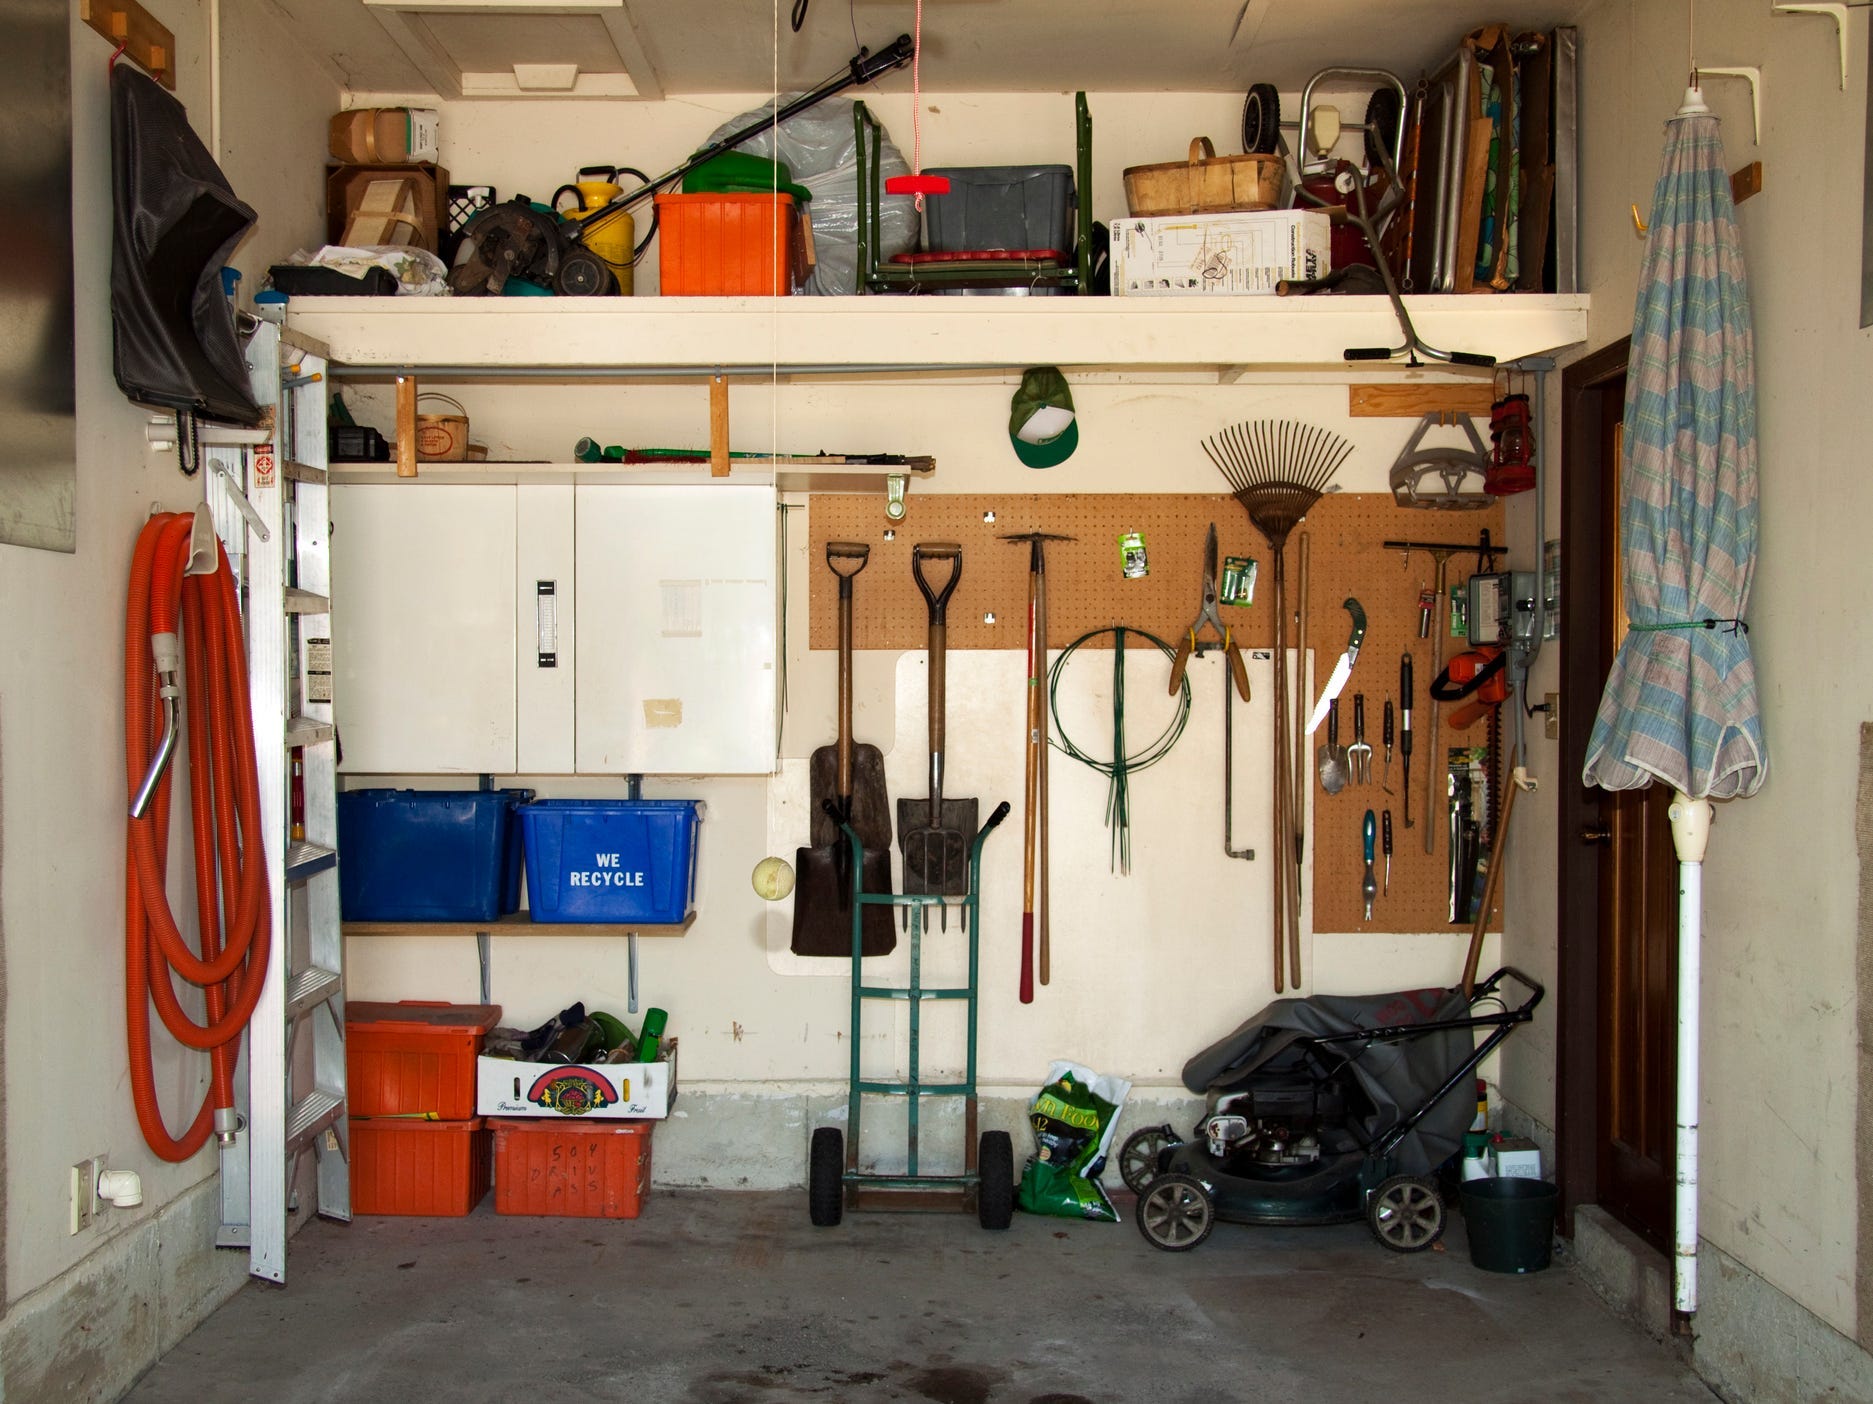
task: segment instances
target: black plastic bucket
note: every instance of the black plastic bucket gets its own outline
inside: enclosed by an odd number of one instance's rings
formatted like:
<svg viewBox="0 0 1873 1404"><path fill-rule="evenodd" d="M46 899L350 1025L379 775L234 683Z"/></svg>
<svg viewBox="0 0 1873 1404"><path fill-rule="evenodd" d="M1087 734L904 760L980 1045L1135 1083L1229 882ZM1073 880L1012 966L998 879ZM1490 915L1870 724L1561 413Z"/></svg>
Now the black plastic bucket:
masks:
<svg viewBox="0 0 1873 1404"><path fill-rule="evenodd" d="M1494 1177L1464 1181L1461 1186L1461 1200L1467 1228L1472 1264L1483 1270L1506 1273L1528 1273L1546 1269L1550 1264L1558 1188L1550 1182L1520 1177Z"/></svg>

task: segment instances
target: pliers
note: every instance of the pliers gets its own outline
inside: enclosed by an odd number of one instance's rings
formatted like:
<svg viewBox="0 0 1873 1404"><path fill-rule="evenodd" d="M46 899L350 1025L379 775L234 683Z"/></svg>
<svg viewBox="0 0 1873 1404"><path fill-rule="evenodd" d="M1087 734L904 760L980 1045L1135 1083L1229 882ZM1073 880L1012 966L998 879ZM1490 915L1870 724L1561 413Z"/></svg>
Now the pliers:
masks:
<svg viewBox="0 0 1873 1404"><path fill-rule="evenodd" d="M1218 588L1218 550L1216 528L1212 522L1207 533L1205 552L1205 571L1201 608L1181 639L1172 667L1168 692L1175 695L1182 687L1188 662L1193 655L1200 657L1209 644L1198 637L1201 630L1213 629L1220 638L1220 645L1226 653L1236 690L1244 701L1250 700L1250 688L1246 664L1229 628L1217 612Z"/></svg>

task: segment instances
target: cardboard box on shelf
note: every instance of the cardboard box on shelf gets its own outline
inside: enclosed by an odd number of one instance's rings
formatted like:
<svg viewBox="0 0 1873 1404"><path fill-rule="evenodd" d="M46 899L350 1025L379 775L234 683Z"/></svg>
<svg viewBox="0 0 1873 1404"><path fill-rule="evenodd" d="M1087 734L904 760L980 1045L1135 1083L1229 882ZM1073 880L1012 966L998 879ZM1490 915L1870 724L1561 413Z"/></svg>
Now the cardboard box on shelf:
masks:
<svg viewBox="0 0 1873 1404"><path fill-rule="evenodd" d="M666 1119L677 1092L677 1039L667 1039L655 1063L585 1064L551 1064L482 1057L477 1060L477 1114L490 1117L583 1118L594 1120Z"/></svg>
<svg viewBox="0 0 1873 1404"><path fill-rule="evenodd" d="M384 242L414 246L437 252L439 231L447 227L448 170L429 163L397 165L350 165L327 167L327 242L342 245L353 216L365 210L374 185L377 189L377 216L371 223L393 225L385 230L391 237ZM386 207L385 201L393 195L400 196Z"/></svg>
<svg viewBox="0 0 1873 1404"><path fill-rule="evenodd" d="M1224 214L1128 218L1114 222L1111 232L1111 279L1113 296L1154 297L1220 295L1273 295L1281 279L1316 279L1330 271L1330 220L1322 211L1261 211Z"/></svg>

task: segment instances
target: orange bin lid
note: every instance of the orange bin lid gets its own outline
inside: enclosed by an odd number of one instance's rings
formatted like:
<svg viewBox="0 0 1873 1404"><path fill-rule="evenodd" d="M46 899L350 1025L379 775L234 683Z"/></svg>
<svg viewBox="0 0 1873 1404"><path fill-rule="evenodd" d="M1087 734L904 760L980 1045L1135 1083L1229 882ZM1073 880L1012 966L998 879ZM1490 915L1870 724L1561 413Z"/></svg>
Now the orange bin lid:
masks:
<svg viewBox="0 0 1873 1404"><path fill-rule="evenodd" d="M499 1005L466 1005L437 1001L410 1000L397 1002L356 1002L346 1005L346 1025L355 1028L374 1028L383 1032L484 1034L499 1023L503 1010Z"/></svg>

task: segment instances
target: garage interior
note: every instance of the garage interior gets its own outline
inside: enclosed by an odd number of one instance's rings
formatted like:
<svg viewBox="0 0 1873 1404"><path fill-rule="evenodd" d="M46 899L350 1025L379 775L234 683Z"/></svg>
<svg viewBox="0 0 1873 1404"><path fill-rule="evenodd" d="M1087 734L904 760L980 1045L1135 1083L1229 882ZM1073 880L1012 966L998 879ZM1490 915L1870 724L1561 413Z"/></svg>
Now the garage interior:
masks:
<svg viewBox="0 0 1873 1404"><path fill-rule="evenodd" d="M1509 0L1475 11L1434 0L1199 0L1163 11L1102 0L818 0L555 0L23 0L5 16L31 95L0 99L21 150L50 139L59 159L4 180L34 221L21 241L0 480L0 1280L0 1399L387 1398L428 1384L473 1398L567 1388L710 1401L1318 1397L1873 1399L1873 1139L1863 1118L1870 675L1859 617L1867 348L1851 268L1867 269L1868 16L1861 7L1734 0ZM637 206L630 297L260 297L270 272L333 242L341 115L405 108L438 114L431 179L556 204L603 171L626 190L913 33L915 53L813 106L818 140L856 140L854 98L889 142L884 173L1056 167L1116 249L1138 216L1134 171L1245 158L1259 92L1292 154L1314 137L1366 181L1375 72L1399 79L1398 131L1469 37L1497 29L1570 55L1570 157L1510 177L1551 223L1502 288L1315 296L1079 295L1075 245L1010 296L945 296L932 264L847 263L871 207L811 190L818 296L677 295L680 204ZM1665 146L1692 73L1720 125L1756 352L1747 392L1764 492L1741 611L1766 731L1788 770L1716 801L1702 881L1694 1082L1678 1053L1679 890L1666 786L1616 793L1581 780L1621 612L1621 421ZM297 736L306 832L326 857L274 886L273 960L222 1126L181 1133L220 1079L126 988L125 909L164 867L184 939L195 939L181 748L166 859L127 879L126 670L126 567L146 522L207 503L242 592L267 838L281 847ZM1365 998L1367 1026L1473 1016L1500 1040L1431 1105L1455 1128L1432 1163L1368 1153L1337 1224L1257 1223L1199 1170L1222 1143L1192 1065L1267 1011ZM253 222L228 258L269 431L188 433L124 391L112 63L152 70ZM363 1116L343 1021L404 1000L492 1010L521 1065L569 1029L576 1077L470 1068L481 1197L441 1213L361 1208L360 1147L449 1134L427 1102ZM379 845L332 838L352 806L382 792L470 795L526 828L526 911L426 921L342 912ZM575 879L554 924L536 830L623 808L688 822L674 914L607 916L613 878ZM490 1145L576 1113L640 1155L629 1212L514 1208ZM1438 511L1400 502L1396 466L1412 437L1458 452L1521 395L1538 487ZM1491 1154L1532 1156L1542 1270L1486 1270L1460 1142L1479 1079ZM1479 575L1538 611L1496 715L1429 696L1438 671L1488 638L1447 627ZM1228 438L1247 425L1315 426L1335 459L1282 548ZM855 860L820 805L846 767L884 798ZM1387 1243L1380 1189L1397 1177L1430 1190L1436 1242ZM1108 1150L1098 1190L1029 1163L1050 1134ZM660 1054L610 1082L595 1054L600 1010ZM391 456L340 463L325 428L337 401ZM942 580L958 547L943 670L914 568ZM852 909L874 861L938 895ZM455 417L479 457L394 456ZM842 680L839 543L862 543ZM1387 711L1415 686L1417 749L1392 756ZM1346 650L1336 750L1311 712ZM1687 1193L1673 1099L1690 1085L1698 1143ZM1344 350L1412 339L1490 365ZM424 218L391 162L386 223ZM926 1194L957 1213L874 1213ZM1456 800L1492 771L1483 822ZM151 1149L151 1101L181 1153ZM929 998L855 999L916 980ZM852 961L845 932L895 949Z"/></svg>

